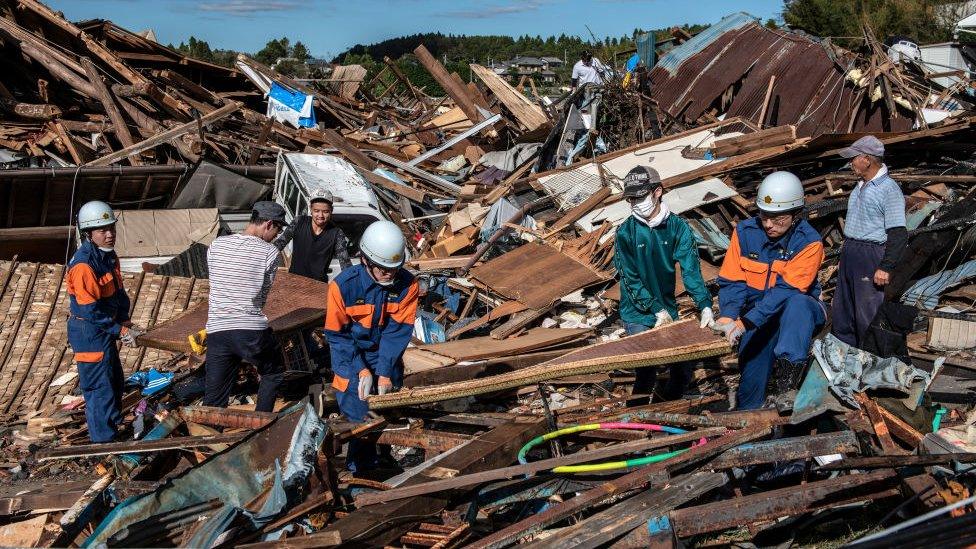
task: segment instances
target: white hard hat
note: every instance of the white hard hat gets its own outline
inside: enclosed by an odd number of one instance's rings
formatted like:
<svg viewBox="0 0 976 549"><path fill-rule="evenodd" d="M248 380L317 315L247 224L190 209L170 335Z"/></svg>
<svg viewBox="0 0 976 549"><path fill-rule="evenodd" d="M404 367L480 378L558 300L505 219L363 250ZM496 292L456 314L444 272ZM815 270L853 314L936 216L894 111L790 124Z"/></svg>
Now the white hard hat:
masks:
<svg viewBox="0 0 976 549"><path fill-rule="evenodd" d="M799 178L791 172L783 171L778 171L770 174L764 178L757 190L756 204L760 211L771 213L783 213L802 208L804 204L804 188Z"/></svg>
<svg viewBox="0 0 976 549"><path fill-rule="evenodd" d="M371 262L384 267L391 268L401 267L405 259L405 238L397 225L392 222L383 220L374 222L367 227L360 240L360 249L363 255Z"/></svg>
<svg viewBox="0 0 976 549"><path fill-rule="evenodd" d="M320 188L316 188L311 191L309 198L310 204L319 201L327 201L331 206L334 202L334 197L332 192L327 189Z"/></svg>
<svg viewBox="0 0 976 549"><path fill-rule="evenodd" d="M83 205L79 211L78 216L78 227L82 230L93 229L108 226L116 223L116 218L112 209L109 205L101 201L90 201Z"/></svg>

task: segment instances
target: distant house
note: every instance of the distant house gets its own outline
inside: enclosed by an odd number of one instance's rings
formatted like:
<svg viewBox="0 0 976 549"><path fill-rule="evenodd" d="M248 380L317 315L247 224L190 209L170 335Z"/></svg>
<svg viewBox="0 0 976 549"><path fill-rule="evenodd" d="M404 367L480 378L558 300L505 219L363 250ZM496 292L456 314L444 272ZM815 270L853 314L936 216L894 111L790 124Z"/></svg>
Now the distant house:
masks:
<svg viewBox="0 0 976 549"><path fill-rule="evenodd" d="M520 72L523 71L539 72L547 68L546 64L542 59L535 57L519 56L506 63L516 67Z"/></svg>
<svg viewBox="0 0 976 549"><path fill-rule="evenodd" d="M547 68L559 67L564 64L562 59L557 57L541 57L540 59L546 64Z"/></svg>
<svg viewBox="0 0 976 549"><path fill-rule="evenodd" d="M545 84L555 84L557 81L557 77L556 73L550 70L544 70L539 73L541 78L541 82Z"/></svg>

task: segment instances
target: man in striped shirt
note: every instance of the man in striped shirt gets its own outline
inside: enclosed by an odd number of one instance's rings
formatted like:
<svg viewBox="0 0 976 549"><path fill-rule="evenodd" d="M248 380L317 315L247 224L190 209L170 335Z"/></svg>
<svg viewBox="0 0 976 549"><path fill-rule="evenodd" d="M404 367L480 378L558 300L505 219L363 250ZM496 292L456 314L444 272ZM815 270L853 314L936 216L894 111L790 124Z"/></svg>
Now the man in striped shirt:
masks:
<svg viewBox="0 0 976 549"><path fill-rule="evenodd" d="M850 194L844 228L845 238L841 253L836 289L831 305L833 335L850 346L861 347L862 340L884 299L885 288L907 242L905 199L898 184L889 176L887 166L883 163L884 144L874 136L865 136L840 152L841 157L851 159L851 168L861 179Z"/></svg>
<svg viewBox="0 0 976 549"><path fill-rule="evenodd" d="M279 350L263 310L280 261L280 251L271 243L286 225L284 207L274 202L264 201L254 204L249 224L243 233L215 238L208 251L208 262L210 281L207 329L207 358L205 368L205 394L203 404L209 406L226 407L242 360L256 366L260 379L256 411L273 411L276 394L284 374L279 358Z"/></svg>

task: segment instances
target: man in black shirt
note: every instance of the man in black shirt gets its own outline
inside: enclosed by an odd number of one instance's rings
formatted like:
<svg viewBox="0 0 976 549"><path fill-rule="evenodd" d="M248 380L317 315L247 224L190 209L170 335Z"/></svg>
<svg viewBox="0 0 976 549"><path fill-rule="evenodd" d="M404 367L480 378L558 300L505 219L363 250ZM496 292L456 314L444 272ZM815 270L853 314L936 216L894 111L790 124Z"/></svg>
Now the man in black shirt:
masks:
<svg viewBox="0 0 976 549"><path fill-rule="evenodd" d="M333 195L326 189L314 189L310 196L310 215L297 216L272 243L280 250L284 249L290 241L293 242L292 256L289 272L295 274L319 280L328 283L330 263L337 258L343 271L352 265L348 253L348 241L341 229L332 221Z"/></svg>

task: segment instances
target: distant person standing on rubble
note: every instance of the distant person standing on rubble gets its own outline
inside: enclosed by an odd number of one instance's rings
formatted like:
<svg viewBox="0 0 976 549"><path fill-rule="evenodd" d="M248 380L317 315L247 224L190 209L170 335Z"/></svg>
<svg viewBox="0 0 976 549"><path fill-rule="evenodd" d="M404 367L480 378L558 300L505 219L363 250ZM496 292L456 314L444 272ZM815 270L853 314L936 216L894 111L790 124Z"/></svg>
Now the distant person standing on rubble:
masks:
<svg viewBox="0 0 976 549"><path fill-rule="evenodd" d="M756 204L760 215L737 223L719 273L719 304L721 317L715 322L714 328L724 333L733 348L737 348L741 375L737 396L737 410L760 409L766 402L767 386L778 399L771 403L780 408L792 408L790 392L798 387L807 365L813 335L822 327L826 319L817 275L824 258L824 250L820 234L802 217L804 205L804 189L798 177L790 172L779 171L768 175L757 188Z"/></svg>
<svg viewBox="0 0 976 549"><path fill-rule="evenodd" d="M672 215L663 200L663 186L659 173L652 168L637 166L625 176L623 195L632 206L632 214L616 231L614 261L620 280L621 292L620 315L628 334L635 334L673 322L679 316L675 299L676 263L680 265L684 286L701 312L701 327L705 328L713 322L712 298L702 277L696 241L687 223L676 215ZM669 381L659 393L663 400L673 400L681 397L691 377L691 363L671 365ZM649 394L655 390L657 368L637 368L634 394Z"/></svg>
<svg viewBox="0 0 976 549"><path fill-rule="evenodd" d="M78 214L78 227L84 238L68 265L67 280L70 313L67 323L67 337L77 363L80 387L83 392L86 407L85 412L90 439L94 444L114 441L122 418L120 407L124 382L124 376L116 343L117 339L131 348L137 346L136 338L143 333L142 329L134 326L129 319L130 300L124 289L119 260L114 250L116 235L116 218L110 206L104 202L92 201L83 205Z"/></svg>
<svg viewBox="0 0 976 549"><path fill-rule="evenodd" d="M332 220L334 198L331 192L325 189L314 189L310 196L309 215L300 215L292 221L272 243L282 251L290 241L293 245L289 272L324 282L329 282L329 269L334 258L339 260L341 271L351 266L348 250L348 240L342 230Z"/></svg>
<svg viewBox="0 0 976 549"><path fill-rule="evenodd" d="M340 411L349 421L364 422L369 410L367 399L374 392L382 395L402 387L403 377L402 356L411 340L418 304L419 286L414 276L402 268L405 258L405 239L398 226L389 221L377 221L368 226L360 240L361 264L345 270L329 283L325 324L325 333L329 344L333 374L333 383ZM363 473L376 467L378 459L376 445L353 438L348 447L346 465L352 473Z"/></svg>
<svg viewBox="0 0 976 549"><path fill-rule="evenodd" d="M845 239L842 247L836 288L832 302L832 334L851 346L860 347L862 340L884 299L885 286L890 283L891 274L906 247L907 237L904 195L896 182L889 176L887 166L883 163L884 145L875 136L864 136L839 153L844 158L851 159L851 168L860 180L849 196L844 228Z"/></svg>
<svg viewBox="0 0 976 549"><path fill-rule="evenodd" d="M277 344L263 310L280 262L280 251L271 243L287 225L284 208L275 202L262 201L254 204L249 223L243 233L222 236L215 239L208 250L208 263L210 283L207 324L204 406L227 407L242 360L254 365L260 376L260 380L255 411L272 412L278 389L284 377Z"/></svg>
<svg viewBox="0 0 976 549"><path fill-rule="evenodd" d="M583 51L580 59L573 67L571 79L573 89L589 84L603 85L606 68L598 58L593 57L590 51Z"/></svg>

